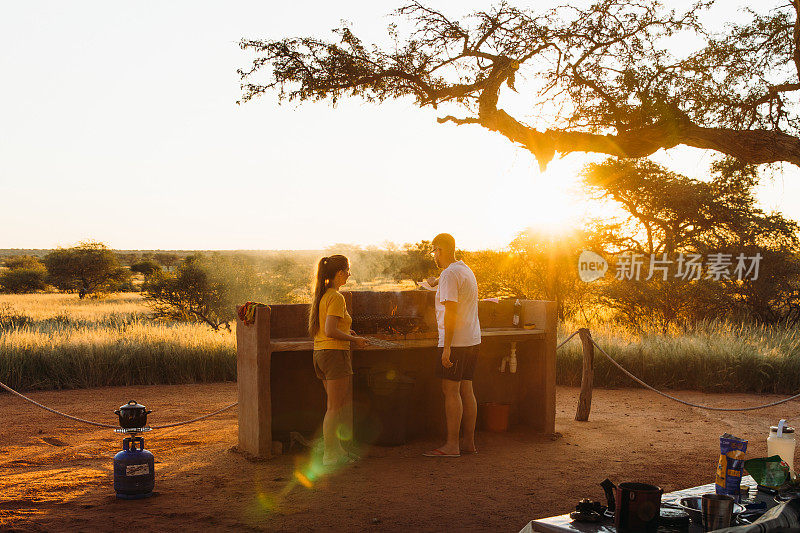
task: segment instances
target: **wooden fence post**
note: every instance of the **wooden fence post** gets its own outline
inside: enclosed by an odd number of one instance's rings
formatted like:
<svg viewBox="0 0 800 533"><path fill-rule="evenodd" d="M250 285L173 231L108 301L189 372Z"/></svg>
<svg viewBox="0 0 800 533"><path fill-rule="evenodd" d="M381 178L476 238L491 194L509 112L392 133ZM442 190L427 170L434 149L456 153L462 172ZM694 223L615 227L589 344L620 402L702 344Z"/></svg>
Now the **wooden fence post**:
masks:
<svg viewBox="0 0 800 533"><path fill-rule="evenodd" d="M575 418L576 421L588 421L591 407L591 403L594 371L593 366L594 347L591 339L589 330L586 328L581 328L578 333L582 343L583 353L583 362L581 388L577 410Z"/></svg>

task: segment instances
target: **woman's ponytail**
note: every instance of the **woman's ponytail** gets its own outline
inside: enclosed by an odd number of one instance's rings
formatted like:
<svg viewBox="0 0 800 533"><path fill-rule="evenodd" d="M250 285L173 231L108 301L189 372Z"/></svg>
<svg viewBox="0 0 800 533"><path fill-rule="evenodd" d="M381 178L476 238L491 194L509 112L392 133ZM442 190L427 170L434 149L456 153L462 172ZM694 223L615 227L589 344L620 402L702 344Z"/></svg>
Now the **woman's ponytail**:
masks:
<svg viewBox="0 0 800 533"><path fill-rule="evenodd" d="M333 287L333 279L337 272L349 269L349 264L348 259L344 256L339 254L321 258L318 263L314 280L314 287L311 305L309 313L308 330L311 337L315 336L321 326L319 322L319 305L321 300L327 289Z"/></svg>

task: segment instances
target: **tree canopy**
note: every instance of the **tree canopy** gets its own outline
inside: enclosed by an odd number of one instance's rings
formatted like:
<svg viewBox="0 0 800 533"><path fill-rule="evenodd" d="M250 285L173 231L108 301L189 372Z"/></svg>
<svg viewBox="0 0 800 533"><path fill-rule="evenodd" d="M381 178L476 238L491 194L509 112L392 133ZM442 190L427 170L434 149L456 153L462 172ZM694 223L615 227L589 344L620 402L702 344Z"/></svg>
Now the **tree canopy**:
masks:
<svg viewBox="0 0 800 533"><path fill-rule="evenodd" d="M440 104L455 104L462 113L438 117L439 122L475 124L501 134L534 154L543 170L556 153L587 152L630 158L644 158L660 149L684 145L718 152L751 164L786 162L800 166L800 136L795 91L800 90L800 0L778 3L766 14L747 10L748 20L714 32L702 21L704 12L715 0L702 0L680 14L655 1L600 0L588 7L565 6L539 12L501 3L458 20L415 1L397 8L398 23L388 27L393 46L383 47L365 44L347 25L335 29L333 41L312 37L288 37L277 40L243 39L239 46L256 54L250 68L240 70L244 102L276 89L281 100L328 100L334 104L342 97L357 96L373 102L412 96L417 106L437 108ZM499 106L504 86L513 91L519 76L532 81L533 107L528 117L514 117ZM676 38L686 43L689 36L702 44L683 54L674 53Z"/></svg>
<svg viewBox="0 0 800 533"><path fill-rule="evenodd" d="M229 330L231 321L236 318L236 306L251 300L276 303L292 301L293 292L306 283L310 275L307 269L288 258L271 259L262 263L263 273L257 270L253 258L238 254L227 254L216 252L210 254L196 253L185 257L174 273L159 269L148 275L142 287L143 293L158 317L203 322L218 331L223 326Z"/></svg>
<svg viewBox="0 0 800 533"><path fill-rule="evenodd" d="M88 241L70 248L59 248L46 255L44 260L49 276L49 281L60 290L70 292L78 292L81 299L87 294L99 291L112 290L130 276L130 271L119 264L116 254L103 243Z"/></svg>
<svg viewBox="0 0 800 533"><path fill-rule="evenodd" d="M149 276L161 271L162 270L161 266L158 262L154 260L149 258L145 258L132 264L130 267L131 272L139 273L145 276Z"/></svg>
<svg viewBox="0 0 800 533"><path fill-rule="evenodd" d="M7 258L3 262L7 270L0 272L0 292L19 293L35 293L46 289L46 279L47 271L44 264L36 257L27 255L18 255Z"/></svg>
<svg viewBox="0 0 800 533"><path fill-rule="evenodd" d="M670 171L649 161L611 160L586 166L583 181L599 200L618 205L626 214L621 221L596 221L594 250L623 255L638 254L642 256L642 278L632 281L621 278L609 280L598 288L601 303L616 310L626 322L637 325L656 324L664 330L673 322L694 321L710 316L745 316L769 322L784 320L794 324L800 317L800 303L797 280L800 275L798 224L777 213L766 213L758 207L753 193L759 178L753 166L727 159L712 164L712 179L706 182L692 179ZM709 258L709 254L726 254L733 262L739 253L749 257L760 256L758 276L726 277L710 280L707 263L699 280L678 276L677 254ZM668 272L662 276L649 268L668 258Z"/></svg>
<svg viewBox="0 0 800 533"><path fill-rule="evenodd" d="M465 253L465 258L477 277L480 297L502 297L555 300L559 319L576 314L587 299L587 294L593 287L579 279L576 267L578 257L583 249L602 249L600 244L593 241L596 236L584 230L575 230L559 235L530 228L521 232L509 243L508 251L493 251L489 250Z"/></svg>
<svg viewBox="0 0 800 533"><path fill-rule="evenodd" d="M43 268L44 266L42 262L37 257L29 255L14 255L3 260L3 265L10 270L20 269L24 268L29 269Z"/></svg>
<svg viewBox="0 0 800 533"><path fill-rule="evenodd" d="M605 162L587 165L583 173L584 183L597 199L616 203L628 215L624 221L608 224L599 224L597 230L603 234L597 241L604 243L610 253L628 252L671 255L680 252L704 253L734 250L742 252L751 247L790 249L797 249L799 225L777 213L766 213L758 207L754 191L759 179L754 167L727 159L713 163L710 181L696 180L671 171L648 160L637 161L609 159Z"/></svg>

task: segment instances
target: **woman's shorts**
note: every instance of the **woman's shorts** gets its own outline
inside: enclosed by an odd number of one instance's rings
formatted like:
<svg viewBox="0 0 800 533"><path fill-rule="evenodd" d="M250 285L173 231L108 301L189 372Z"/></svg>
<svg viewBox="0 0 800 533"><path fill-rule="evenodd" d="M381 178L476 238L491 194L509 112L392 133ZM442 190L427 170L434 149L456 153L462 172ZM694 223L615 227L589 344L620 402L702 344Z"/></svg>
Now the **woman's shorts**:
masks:
<svg viewBox="0 0 800 533"><path fill-rule="evenodd" d="M350 350L331 349L313 350L313 362L316 375L320 380L330 380L343 378L353 375L352 364Z"/></svg>

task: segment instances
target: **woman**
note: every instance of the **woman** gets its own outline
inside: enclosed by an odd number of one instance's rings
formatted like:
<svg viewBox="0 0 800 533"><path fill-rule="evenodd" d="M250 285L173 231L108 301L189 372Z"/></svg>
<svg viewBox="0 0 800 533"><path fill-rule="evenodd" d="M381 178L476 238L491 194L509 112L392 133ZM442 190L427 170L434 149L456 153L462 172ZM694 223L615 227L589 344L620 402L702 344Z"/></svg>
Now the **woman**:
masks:
<svg viewBox="0 0 800 533"><path fill-rule="evenodd" d="M323 465L327 466L349 462L351 458L342 446L337 433L352 435L351 421L347 415L352 396L352 379L351 342L360 348L366 344L366 340L356 335L351 329L352 319L347 311L344 296L337 290L345 284L350 275L348 259L341 255L334 255L320 259L315 278L314 294L309 317L309 332L314 340L313 362L316 374L323 382L327 397L327 408L323 423L323 436L324 442ZM342 426L342 432L337 431Z"/></svg>

